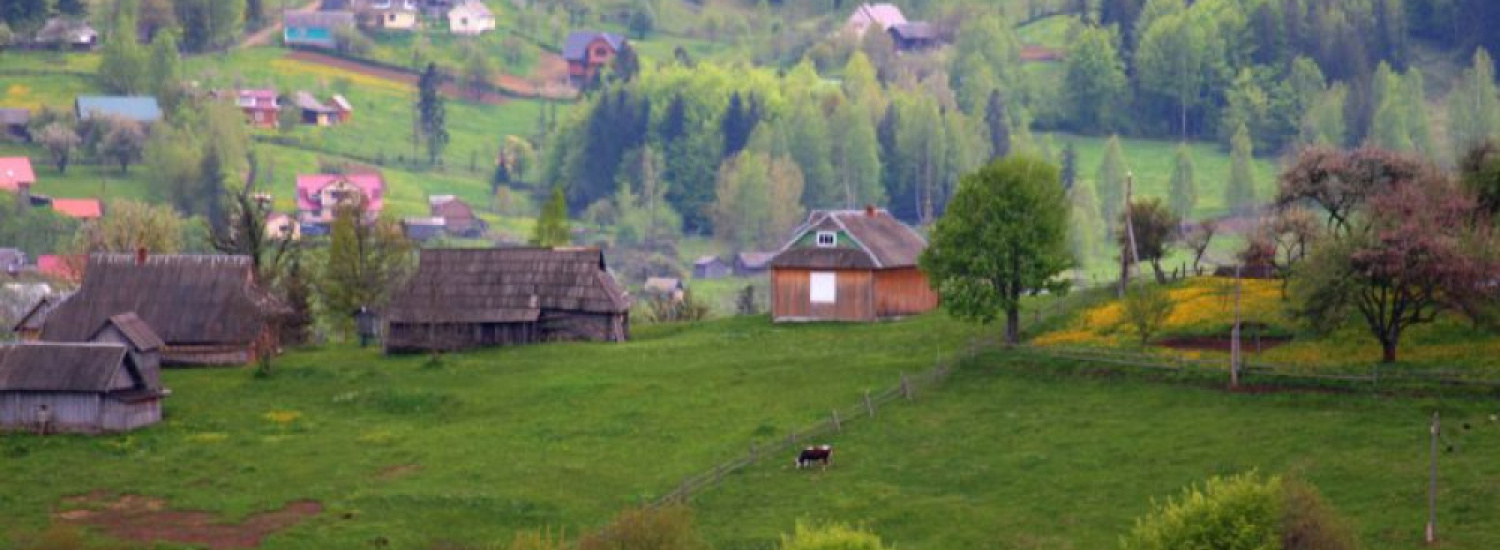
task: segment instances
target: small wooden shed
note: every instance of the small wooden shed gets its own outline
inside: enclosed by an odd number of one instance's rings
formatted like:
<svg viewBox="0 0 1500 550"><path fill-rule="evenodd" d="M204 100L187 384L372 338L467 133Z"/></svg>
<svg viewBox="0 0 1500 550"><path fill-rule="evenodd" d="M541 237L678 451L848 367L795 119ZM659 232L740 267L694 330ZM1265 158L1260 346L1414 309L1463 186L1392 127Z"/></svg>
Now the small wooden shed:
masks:
<svg viewBox="0 0 1500 550"><path fill-rule="evenodd" d="M41 297L29 310L19 318L12 330L21 341L40 341L42 329L48 316L68 295L50 295Z"/></svg>
<svg viewBox="0 0 1500 550"><path fill-rule="evenodd" d="M161 421L161 399L165 393L160 383L159 368L149 363L140 363L131 346L112 343L31 343L0 347L0 431L30 430L37 428L44 407L50 417L49 429L58 432L92 433L126 431Z"/></svg>
<svg viewBox="0 0 1500 550"><path fill-rule="evenodd" d="M693 278L701 280L726 278L731 275L733 271L730 265L717 256L708 255L698 258L694 263L694 267Z"/></svg>
<svg viewBox="0 0 1500 550"><path fill-rule="evenodd" d="M446 351L491 346L514 345L556 341L588 341L621 342L628 339L630 298L607 268L601 250L590 248L500 248L496 249L422 249L417 272L386 309L386 353L405 353L437 350Z"/></svg>
<svg viewBox="0 0 1500 550"><path fill-rule="evenodd" d="M927 246L924 238L884 210L869 208L862 211L814 211L772 261L772 318L778 322L831 321L870 321L920 314L938 306L938 297L917 265L918 256Z"/></svg>
<svg viewBox="0 0 1500 550"><path fill-rule="evenodd" d="M201 366L236 366L253 362L264 354L275 354L278 343L275 322L287 309L255 284L251 259L244 256L148 255L143 252L136 255L100 254L90 257L80 290L52 311L43 325L41 339L50 342L83 342L91 340L107 320L124 313L133 313L150 326L165 343L161 352L164 365Z"/></svg>

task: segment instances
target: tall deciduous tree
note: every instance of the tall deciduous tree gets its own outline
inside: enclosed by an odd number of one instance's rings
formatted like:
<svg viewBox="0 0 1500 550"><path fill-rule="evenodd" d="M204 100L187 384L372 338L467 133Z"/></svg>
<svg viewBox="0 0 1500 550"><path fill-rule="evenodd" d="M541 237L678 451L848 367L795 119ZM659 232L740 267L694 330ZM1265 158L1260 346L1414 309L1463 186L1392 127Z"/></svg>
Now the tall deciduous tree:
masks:
<svg viewBox="0 0 1500 550"><path fill-rule="evenodd" d="M881 170L878 144L874 126L866 108L847 99L837 107L830 127L833 169L836 186L845 208L856 208L863 205L876 205L885 203L884 190L881 186Z"/></svg>
<svg viewBox="0 0 1500 550"><path fill-rule="evenodd" d="M1161 261L1168 253L1169 248L1178 238L1180 218L1165 206L1158 197L1131 201L1128 212L1124 214L1133 231L1133 241L1123 231L1116 241L1123 257L1131 259L1137 258L1150 264L1159 284L1166 284L1166 275L1161 265ZM1132 252L1129 247L1133 244L1137 248Z"/></svg>
<svg viewBox="0 0 1500 550"><path fill-rule="evenodd" d="M1426 166L1421 160L1410 155L1369 147L1347 152L1327 147L1314 147L1303 150L1280 176L1276 204L1283 208L1307 201L1322 210L1333 233L1340 236L1348 233L1354 228L1356 214L1370 196L1397 182L1414 180L1420 177Z"/></svg>
<svg viewBox="0 0 1500 550"><path fill-rule="evenodd" d="M104 37L105 43L102 49L98 73L100 83L108 92L124 95L137 93L147 88L147 57L137 42L136 33L136 3L130 0L125 0L118 5L111 31Z"/></svg>
<svg viewBox="0 0 1500 550"><path fill-rule="evenodd" d="M1117 49L1117 37L1112 29L1090 26L1080 30L1069 49L1064 62L1065 94L1074 125L1085 131L1111 130L1115 128L1122 107L1128 99L1128 83L1123 64Z"/></svg>
<svg viewBox="0 0 1500 550"><path fill-rule="evenodd" d="M362 205L349 203L338 208L331 228L326 260L313 281L326 317L344 331L352 328L352 313L363 307L378 308L388 303L391 293L411 270L413 245L404 236L399 225L388 220L365 220Z"/></svg>
<svg viewBox="0 0 1500 550"><path fill-rule="evenodd" d="M1235 215L1244 215L1254 210L1257 205L1253 159L1253 147L1248 129L1242 123L1232 138L1230 179L1226 188L1226 204Z"/></svg>
<svg viewBox="0 0 1500 550"><path fill-rule="evenodd" d="M1466 190L1475 196L1481 212L1493 219L1500 215L1500 143L1487 141L1470 150L1460 161L1460 178Z"/></svg>
<svg viewBox="0 0 1500 550"><path fill-rule="evenodd" d="M723 242L745 248L754 247L767 248L782 244L778 241L802 219L805 210L799 200L803 192L803 177L795 163L786 158L773 158L757 152L748 151L728 161L721 167L716 187L717 199L713 207L715 235Z"/></svg>
<svg viewBox="0 0 1500 550"><path fill-rule="evenodd" d="M568 215L567 204L561 188L555 187L548 202L544 205L536 224L530 243L534 246L548 247L565 246L571 243L572 238Z"/></svg>
<svg viewBox="0 0 1500 550"><path fill-rule="evenodd" d="M75 149L83 142L71 125L60 122L54 122L42 128L34 137L35 141L48 150L59 173L65 173Z"/></svg>
<svg viewBox="0 0 1500 550"><path fill-rule="evenodd" d="M1500 91L1496 88L1494 63L1487 51L1480 47L1474 54L1472 66L1465 70L1463 77L1448 96L1448 125L1455 156L1460 158L1486 141L1500 137Z"/></svg>
<svg viewBox="0 0 1500 550"><path fill-rule="evenodd" d="M122 174L127 173L129 164L140 160L146 146L146 135L141 124L133 120L117 117L107 117L99 120L107 122L102 137L98 145L98 152L102 157L107 158L119 164Z"/></svg>
<svg viewBox="0 0 1500 550"><path fill-rule="evenodd" d="M149 204L130 200L111 200L108 205L106 216L86 224L75 234L72 250L76 254L87 254L103 252L118 253L133 253L142 247L159 254L176 254L182 250L184 221L170 206Z"/></svg>
<svg viewBox="0 0 1500 550"><path fill-rule="evenodd" d="M149 88L161 102L164 109L168 111L174 110L183 92L183 72L176 32L171 29L158 33L152 38L150 56L147 71Z"/></svg>
<svg viewBox="0 0 1500 550"><path fill-rule="evenodd" d="M1104 217L1108 230L1113 232L1124 206L1127 171L1120 142L1118 136L1112 136L1106 145L1103 158L1096 172L1095 181L1096 195L1100 202L1100 212Z"/></svg>
<svg viewBox="0 0 1500 550"><path fill-rule="evenodd" d="M1090 261L1101 253L1100 244L1105 237L1106 227L1101 216L1098 201L1091 186L1075 186L1069 193L1070 205L1069 216L1071 227L1069 234L1069 244L1078 267L1086 267Z"/></svg>
<svg viewBox="0 0 1500 550"><path fill-rule="evenodd" d="M1005 313L1007 343L1020 343L1020 302L1023 295L1043 289L1060 292L1068 288L1056 276L1074 265L1068 249L1068 207L1055 167L1033 157L1015 156L989 165L964 177L945 215L937 223L928 246L919 262L951 313L965 319L988 323Z"/></svg>
<svg viewBox="0 0 1500 550"><path fill-rule="evenodd" d="M1164 16L1149 28L1141 37L1135 60L1139 82L1142 89L1171 98L1178 106L1180 135L1185 139L1189 134L1189 113L1204 102L1204 91L1213 73L1211 64L1223 58L1214 46L1218 43L1212 35L1216 26L1194 11Z"/></svg>
<svg viewBox="0 0 1500 550"><path fill-rule="evenodd" d="M1190 152L1186 144L1180 144L1176 151L1173 171L1171 176L1170 195L1171 212L1183 220L1191 217L1197 202L1197 187L1195 177L1195 170Z"/></svg>

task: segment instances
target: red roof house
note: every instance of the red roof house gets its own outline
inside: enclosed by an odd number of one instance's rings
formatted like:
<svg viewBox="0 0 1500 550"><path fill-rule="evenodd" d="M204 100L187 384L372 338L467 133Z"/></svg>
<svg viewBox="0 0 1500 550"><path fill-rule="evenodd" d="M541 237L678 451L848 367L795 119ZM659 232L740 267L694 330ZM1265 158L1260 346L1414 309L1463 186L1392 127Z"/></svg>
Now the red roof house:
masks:
<svg viewBox="0 0 1500 550"><path fill-rule="evenodd" d="M102 201L96 199L52 199L53 210L63 215L80 220L90 220L102 217L103 211Z"/></svg>
<svg viewBox="0 0 1500 550"><path fill-rule="evenodd" d="M18 192L22 186L31 186L35 184L36 178L29 157L0 157L0 190Z"/></svg>
<svg viewBox="0 0 1500 550"><path fill-rule="evenodd" d="M37 271L43 275L54 278L76 282L81 280L82 269L87 259L80 256L48 255L42 255L37 258Z"/></svg>
<svg viewBox="0 0 1500 550"><path fill-rule="evenodd" d="M327 225L333 220L337 206L360 204L367 220L375 218L384 208L385 182L380 174L319 174L298 176L296 184L298 208L300 212L299 221L305 225Z"/></svg>
<svg viewBox="0 0 1500 550"><path fill-rule="evenodd" d="M278 117L280 106L276 91L272 89L245 89L236 91L236 104L246 115L248 121L254 126L266 128L274 128L278 126Z"/></svg>

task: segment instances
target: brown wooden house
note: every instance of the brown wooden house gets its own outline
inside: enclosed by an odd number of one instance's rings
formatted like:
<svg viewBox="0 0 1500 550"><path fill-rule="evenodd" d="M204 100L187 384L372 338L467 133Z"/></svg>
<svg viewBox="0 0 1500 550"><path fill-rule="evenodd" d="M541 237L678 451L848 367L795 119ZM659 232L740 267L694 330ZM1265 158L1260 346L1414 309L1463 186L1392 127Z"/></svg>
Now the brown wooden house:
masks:
<svg viewBox="0 0 1500 550"><path fill-rule="evenodd" d="M242 256L147 255L143 252L136 255L95 255L90 258L79 290L49 314L43 326L41 340L49 342L81 342L90 340L105 321L120 314L133 312L153 328L165 344L161 352L163 364L191 366L240 365L256 361L265 354L274 354L277 348L275 321L286 309L255 285L251 258Z"/></svg>
<svg viewBox="0 0 1500 550"><path fill-rule="evenodd" d="M159 422L162 416L160 402L165 393L160 383L159 367L153 363L139 361L142 356L135 347L116 343L32 343L0 347L0 431L35 430L43 414L50 417L49 429L58 432L96 433L130 430Z"/></svg>
<svg viewBox="0 0 1500 550"><path fill-rule="evenodd" d="M920 235L884 210L869 208L862 211L814 211L772 261L772 315L775 322L840 321L864 322L920 314L935 308L939 299L917 266L917 259L927 243Z"/></svg>
<svg viewBox="0 0 1500 550"><path fill-rule="evenodd" d="M573 31L567 38L562 51L562 56L568 64L570 82L575 86L584 86L593 81L600 72L602 68L612 62L615 57L627 44L625 37L613 33L590 31Z"/></svg>
<svg viewBox="0 0 1500 550"><path fill-rule="evenodd" d="M421 251L418 271L386 309L386 353L455 350L491 346L526 344L555 341L591 341L620 342L628 339L630 296L607 270L602 252L597 249L565 248L504 248L496 249L430 249Z"/></svg>

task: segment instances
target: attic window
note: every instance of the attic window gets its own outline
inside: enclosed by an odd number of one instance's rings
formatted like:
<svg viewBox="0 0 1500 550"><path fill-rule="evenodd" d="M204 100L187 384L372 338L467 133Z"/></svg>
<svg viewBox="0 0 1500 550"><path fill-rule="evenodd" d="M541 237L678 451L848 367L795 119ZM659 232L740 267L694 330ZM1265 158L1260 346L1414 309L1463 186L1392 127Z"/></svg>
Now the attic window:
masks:
<svg viewBox="0 0 1500 550"><path fill-rule="evenodd" d="M837 242L837 233L830 231L819 231L816 236L816 246L823 248L828 248L836 246Z"/></svg>

